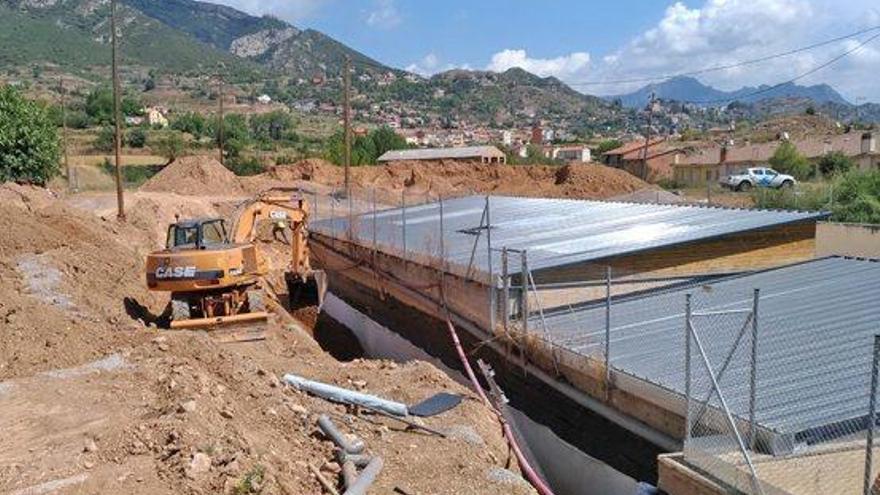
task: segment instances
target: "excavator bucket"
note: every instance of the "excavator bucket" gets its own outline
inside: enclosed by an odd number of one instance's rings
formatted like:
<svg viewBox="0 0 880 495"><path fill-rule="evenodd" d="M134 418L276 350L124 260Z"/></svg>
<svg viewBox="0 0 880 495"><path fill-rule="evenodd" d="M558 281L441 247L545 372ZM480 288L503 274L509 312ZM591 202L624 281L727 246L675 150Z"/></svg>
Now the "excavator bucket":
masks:
<svg viewBox="0 0 880 495"><path fill-rule="evenodd" d="M319 313L323 305L324 299L327 289L327 280L326 273L322 270L314 270L305 277L298 276L291 273L287 273L286 280L288 289L289 305L290 310L294 310L308 306L317 306Z"/></svg>

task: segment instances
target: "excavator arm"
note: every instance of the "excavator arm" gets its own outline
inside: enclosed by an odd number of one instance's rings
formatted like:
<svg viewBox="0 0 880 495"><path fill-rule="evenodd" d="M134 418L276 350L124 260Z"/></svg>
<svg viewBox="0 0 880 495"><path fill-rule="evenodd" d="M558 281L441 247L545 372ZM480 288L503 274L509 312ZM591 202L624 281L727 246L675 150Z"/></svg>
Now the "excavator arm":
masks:
<svg viewBox="0 0 880 495"><path fill-rule="evenodd" d="M312 271L309 254L307 228L309 216L308 204L301 198L279 195L263 195L246 204L240 211L231 232L230 240L237 244L253 244L257 236L257 227L262 222L268 220L282 224L286 224L290 227L292 234L290 241L290 257L289 272L304 278L309 276Z"/></svg>

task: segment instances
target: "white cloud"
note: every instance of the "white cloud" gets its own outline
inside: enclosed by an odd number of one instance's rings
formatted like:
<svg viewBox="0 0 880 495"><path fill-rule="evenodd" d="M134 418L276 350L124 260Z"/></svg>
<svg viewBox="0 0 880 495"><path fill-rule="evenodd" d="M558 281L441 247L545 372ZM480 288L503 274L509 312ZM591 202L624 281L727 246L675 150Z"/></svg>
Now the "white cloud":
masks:
<svg viewBox="0 0 880 495"><path fill-rule="evenodd" d="M366 23L372 27L382 29L390 29L395 27L401 23L402 18L393 0L376 0L374 9L367 15Z"/></svg>
<svg viewBox="0 0 880 495"><path fill-rule="evenodd" d="M213 0L218 2L244 11L253 15L260 15L269 14L293 23L301 21L310 17L315 14L323 7L328 4L331 0Z"/></svg>
<svg viewBox="0 0 880 495"><path fill-rule="evenodd" d="M443 63L435 53L430 53L421 59L406 66L404 70L426 77L428 77L437 73L456 69L471 70L470 64L463 64Z"/></svg>
<svg viewBox="0 0 880 495"><path fill-rule="evenodd" d="M589 69L591 57L587 52L576 52L550 59L530 58L525 49L506 49L493 55L486 69L492 71L501 72L514 67L518 67L543 77L554 76L563 79L569 79L577 75L582 75Z"/></svg>
<svg viewBox="0 0 880 495"><path fill-rule="evenodd" d="M635 37L619 49L603 57L602 62L596 66L590 80L613 80L672 74L739 62L808 45L877 24L880 16L875 0L851 0L847 2L832 0L705 0L702 6L692 8L679 1L670 5L656 25ZM702 81L723 89L733 89L746 85L773 84L790 79L846 51L859 42L841 41L813 50L763 63L700 75ZM880 101L880 89L866 83L869 75L880 71L880 39L863 49L830 68L797 82L804 84L829 83L849 97L867 96ZM580 89L603 94L620 93L634 89L644 83L635 83L626 87L614 85L584 87Z"/></svg>

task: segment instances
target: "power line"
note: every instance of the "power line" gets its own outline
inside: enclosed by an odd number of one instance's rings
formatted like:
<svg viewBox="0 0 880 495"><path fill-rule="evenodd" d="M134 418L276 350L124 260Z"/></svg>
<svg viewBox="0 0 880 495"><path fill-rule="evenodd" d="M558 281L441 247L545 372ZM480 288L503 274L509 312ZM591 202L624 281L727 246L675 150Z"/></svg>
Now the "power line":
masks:
<svg viewBox="0 0 880 495"><path fill-rule="evenodd" d="M880 37L880 32L861 42L856 46L809 70L790 79L774 85L742 95L738 95L735 97L711 100L695 101L689 101L689 103L703 104L722 103L743 99L747 99L756 96L770 92L783 86L797 81L822 70L836 63L846 57L859 50L876 39Z"/></svg>
<svg viewBox="0 0 880 495"><path fill-rule="evenodd" d="M874 26L869 28L864 29L848 34L819 42L806 46L753 59L727 64L714 66L697 70L650 77L649 76L636 78L598 81L585 81L568 83L568 85L574 87L619 84L625 84L663 81L679 77L692 76L721 71L760 63L788 56L807 51L841 41L854 38L861 35L880 29L880 26Z"/></svg>

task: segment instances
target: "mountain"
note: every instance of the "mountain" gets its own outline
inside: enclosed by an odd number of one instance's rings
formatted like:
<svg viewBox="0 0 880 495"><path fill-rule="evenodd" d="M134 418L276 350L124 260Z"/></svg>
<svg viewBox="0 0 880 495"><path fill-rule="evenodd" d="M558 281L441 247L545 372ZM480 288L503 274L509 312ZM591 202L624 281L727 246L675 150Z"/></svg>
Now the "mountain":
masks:
<svg viewBox="0 0 880 495"><path fill-rule="evenodd" d="M301 30L277 18L253 16L229 7L191 0L121 0L119 15L122 57L125 66L137 65L179 73L201 73L215 70L221 65L234 72L283 71L286 77L309 79L315 76L330 78L340 76L346 58L350 58L355 71L376 74L392 71L400 73L315 30ZM0 67L47 62L82 70L109 64L109 0L0 0Z"/></svg>
<svg viewBox="0 0 880 495"><path fill-rule="evenodd" d="M827 84L808 86L801 86L794 83L788 83L777 86L762 85L757 87L746 87L733 91L726 92L704 84L692 77L675 77L660 83L652 83L634 92L622 95L607 97L608 100L619 100L626 108L644 108L652 93L661 100L692 103L702 106L722 106L735 101L742 103L755 103L760 101L790 98L811 100L817 104L833 103L844 105L850 104L840 94Z"/></svg>

